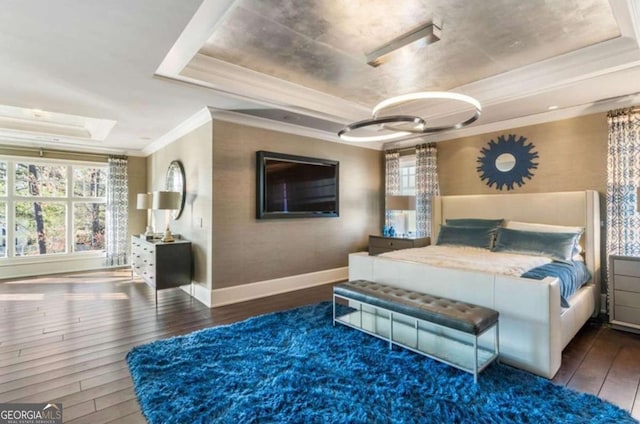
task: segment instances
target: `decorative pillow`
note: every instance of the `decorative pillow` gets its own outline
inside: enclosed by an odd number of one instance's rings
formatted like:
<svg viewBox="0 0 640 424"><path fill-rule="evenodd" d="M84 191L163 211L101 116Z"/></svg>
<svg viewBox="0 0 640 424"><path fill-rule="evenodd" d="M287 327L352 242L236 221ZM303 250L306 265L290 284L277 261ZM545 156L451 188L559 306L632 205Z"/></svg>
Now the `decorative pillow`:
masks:
<svg viewBox="0 0 640 424"><path fill-rule="evenodd" d="M574 226L567 226L533 223L508 220L503 227L511 229L536 232L559 233L574 233L579 235L576 240L576 244L574 248L574 251L572 256L573 260L578 260L582 261L584 260L581 254L584 250L580 243L581 236L584 231L584 227Z"/></svg>
<svg viewBox="0 0 640 424"><path fill-rule="evenodd" d="M457 226L441 225L436 245L451 245L475 247L490 249L495 235L495 228L489 228L459 227Z"/></svg>
<svg viewBox="0 0 640 424"><path fill-rule="evenodd" d="M498 228L497 235L493 251L497 251L519 253L540 256L545 256L561 262L570 262L572 258L575 247L580 234L572 233L544 232L524 231L505 228Z"/></svg>
<svg viewBox="0 0 640 424"><path fill-rule="evenodd" d="M504 219L491 219L469 218L459 218L455 219L446 219L446 225L451 226L462 227L485 228L495 228L499 227L503 225Z"/></svg>

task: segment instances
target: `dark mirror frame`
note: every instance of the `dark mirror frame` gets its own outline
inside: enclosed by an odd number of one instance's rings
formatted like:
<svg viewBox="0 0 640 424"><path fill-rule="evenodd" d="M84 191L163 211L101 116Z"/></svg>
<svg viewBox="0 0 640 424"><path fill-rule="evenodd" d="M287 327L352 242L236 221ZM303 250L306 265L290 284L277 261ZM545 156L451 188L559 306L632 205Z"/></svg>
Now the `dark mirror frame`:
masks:
<svg viewBox="0 0 640 424"><path fill-rule="evenodd" d="M172 218L175 220L179 219L183 211L186 197L186 186L184 169L180 161L175 160L170 163L167 171L166 180L166 190L180 192L180 208L172 212Z"/></svg>

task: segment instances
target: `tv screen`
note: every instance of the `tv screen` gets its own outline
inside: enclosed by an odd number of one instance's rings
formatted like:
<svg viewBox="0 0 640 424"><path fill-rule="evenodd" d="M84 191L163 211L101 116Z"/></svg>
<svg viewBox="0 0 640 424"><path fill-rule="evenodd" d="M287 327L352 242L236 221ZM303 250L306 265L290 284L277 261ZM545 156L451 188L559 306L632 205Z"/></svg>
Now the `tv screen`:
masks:
<svg viewBox="0 0 640 424"><path fill-rule="evenodd" d="M331 160L289 155L263 151L258 151L256 155L257 165L257 194L256 199L258 219L273 218L319 217L338 217L338 186L339 162Z"/></svg>

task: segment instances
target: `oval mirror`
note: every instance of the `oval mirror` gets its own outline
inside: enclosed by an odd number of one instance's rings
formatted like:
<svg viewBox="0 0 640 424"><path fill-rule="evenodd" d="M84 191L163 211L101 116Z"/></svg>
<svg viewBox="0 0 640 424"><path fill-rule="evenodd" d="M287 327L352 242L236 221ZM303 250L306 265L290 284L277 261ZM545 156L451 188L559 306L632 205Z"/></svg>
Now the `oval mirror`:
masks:
<svg viewBox="0 0 640 424"><path fill-rule="evenodd" d="M173 191L180 193L179 209L172 210L172 219L178 219L181 215L184 208L185 200L185 177L184 170L181 163L175 160L170 163L167 171L166 180L166 191Z"/></svg>
<svg viewBox="0 0 640 424"><path fill-rule="evenodd" d="M502 172L506 172L510 171L515 167L516 163L516 159L514 155L510 153L502 153L497 157L495 161L495 165L498 170Z"/></svg>

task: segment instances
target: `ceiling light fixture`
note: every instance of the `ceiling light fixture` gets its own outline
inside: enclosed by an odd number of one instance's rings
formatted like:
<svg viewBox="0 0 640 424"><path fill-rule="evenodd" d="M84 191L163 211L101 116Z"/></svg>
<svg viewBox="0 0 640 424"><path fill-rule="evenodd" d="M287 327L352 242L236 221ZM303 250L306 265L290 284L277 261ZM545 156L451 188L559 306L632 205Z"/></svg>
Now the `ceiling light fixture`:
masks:
<svg viewBox="0 0 640 424"><path fill-rule="evenodd" d="M377 127L379 132L389 129L384 125L393 124L412 124L417 128L424 128L426 123L423 118L407 115L393 115L382 118L377 118L364 120L352 123L338 132L338 135L343 141L356 142L393 141L413 134L413 132L401 130L392 130L384 134L369 136L352 136L347 133L369 127Z"/></svg>
<svg viewBox="0 0 640 424"><path fill-rule="evenodd" d="M375 106L372 111L372 118L351 123L338 132L338 136L344 141L353 142L392 141L461 128L474 122L480 117L482 109L480 102L472 97L458 93L433 91L435 92L423 92L411 93L386 99ZM408 102L421 100L452 100L462 102L473 107L473 113L469 118L454 124L442 126L428 127L425 118L409 115L396 115L380 116L386 109L399 106ZM369 129L371 127L379 133L384 131L384 134L374 134L358 135L348 134L357 130Z"/></svg>
<svg viewBox="0 0 640 424"><path fill-rule="evenodd" d="M417 42L421 42L425 45L431 44L440 40L441 28L437 25L432 23L428 23L415 28L404 34L392 40L371 52L366 54L366 59L368 64L373 67L377 67L385 62L389 59L389 55L397 50Z"/></svg>

